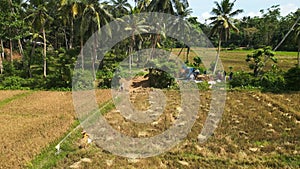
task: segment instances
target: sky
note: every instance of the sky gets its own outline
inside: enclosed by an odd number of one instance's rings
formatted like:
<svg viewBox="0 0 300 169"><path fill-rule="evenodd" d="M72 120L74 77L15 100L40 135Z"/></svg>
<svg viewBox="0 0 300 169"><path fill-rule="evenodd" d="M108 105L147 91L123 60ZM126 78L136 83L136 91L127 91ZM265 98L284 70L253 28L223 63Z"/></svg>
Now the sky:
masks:
<svg viewBox="0 0 300 169"><path fill-rule="evenodd" d="M299 7L300 9L300 0L236 0L234 8L234 10L238 9L242 9L245 11L244 12L236 17L237 18L241 18L244 16L250 16L252 17L257 16L261 16L260 10L269 8L274 5L280 5L281 11L281 16L285 16L291 12L295 12ZM205 22L205 19L207 19L211 16L210 13L213 7L215 7L214 1L220 2L222 0L188 0L190 7L193 11L192 16L197 16L199 21L203 23ZM231 0L232 3L235 0Z"/></svg>

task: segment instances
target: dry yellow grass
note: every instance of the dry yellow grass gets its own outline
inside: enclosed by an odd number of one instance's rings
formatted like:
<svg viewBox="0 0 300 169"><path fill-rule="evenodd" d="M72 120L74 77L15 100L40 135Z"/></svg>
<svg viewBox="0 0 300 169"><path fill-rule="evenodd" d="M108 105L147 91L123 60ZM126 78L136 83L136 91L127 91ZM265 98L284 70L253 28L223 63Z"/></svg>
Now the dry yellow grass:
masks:
<svg viewBox="0 0 300 169"><path fill-rule="evenodd" d="M197 136L201 130L210 105L210 92L201 92L201 102L197 120L186 140L173 148L169 151L158 156L137 160L131 160L121 157L115 156L107 152L93 146L83 151L79 150L66 159L59 162L57 168L66 168L78 161L79 157L89 157L93 162L82 164L82 168L186 168L264 168L297 168L299 166L300 148L300 128L299 121L293 112L284 107L286 101L293 106L293 110L299 110L300 106L292 103L285 99L290 99L296 102L299 101L300 93L283 94L279 95L270 93L250 92L236 92L228 92L224 113L221 121L213 136L204 144L197 144ZM139 137L138 132L146 132L148 137L158 134L166 130L164 123L168 123L167 127L172 125L172 120L168 118L164 121L159 121L155 126L135 124L123 118L117 112L113 111L105 115L110 124L118 131L133 137ZM172 114L172 107L176 107L178 99L173 92L166 92L167 96L175 98L175 102L170 102L165 111L163 117L170 117Z"/></svg>
<svg viewBox="0 0 300 169"><path fill-rule="evenodd" d="M14 100L1 107L0 112L0 120L1 118L0 129L1 135L0 140L1 144L0 147L0 168L23 168L25 164L34 158L44 148L50 143L61 137L68 130L75 119L75 115L73 105L71 92L55 92L42 91L36 92L28 96ZM110 99L110 90L97 90L97 100L99 104ZM20 92L18 91L0 91L1 94L12 95Z"/></svg>
<svg viewBox="0 0 300 169"><path fill-rule="evenodd" d="M300 110L299 102L300 92L279 94L252 92L228 92L226 103L222 120L214 134L205 144L197 145L197 136L202 128L210 107L211 93L208 91L199 93L201 98L199 108L198 118L191 131L184 141L167 152L158 156L134 161L121 157L115 156L92 145L86 149L73 152L57 164L57 168L67 168L81 158L88 157L93 162L81 164L83 168L181 168L211 168L215 166L222 168L248 168L295 168L299 165L300 149L300 120L297 115ZM48 145L62 136L74 121L75 115L73 108L72 96L71 92L33 92L32 94L12 101L4 105L0 110L1 125L0 168L21 168L44 148ZM127 120L114 110L106 114L105 117L112 127L124 134L135 137L151 137L164 131L172 125L176 116L174 112L180 102L177 91L166 91L167 98L174 98L167 101L166 109L155 125L137 124ZM110 90L96 90L98 104L108 101L111 97ZM139 91L131 94L135 106L143 106L145 101L139 98ZM145 135L139 136L140 132Z"/></svg>

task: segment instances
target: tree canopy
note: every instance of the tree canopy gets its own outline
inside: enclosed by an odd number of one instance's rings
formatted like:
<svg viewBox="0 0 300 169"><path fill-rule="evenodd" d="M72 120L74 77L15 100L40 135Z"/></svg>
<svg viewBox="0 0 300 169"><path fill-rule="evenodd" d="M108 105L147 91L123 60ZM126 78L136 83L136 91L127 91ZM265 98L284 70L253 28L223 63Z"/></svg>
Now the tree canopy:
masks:
<svg viewBox="0 0 300 169"><path fill-rule="evenodd" d="M189 30L183 27L176 27L176 23L185 20L196 29L208 35L215 46L228 48L229 47L260 48L267 46L274 48L287 33L300 15L300 9L285 16L280 16L280 6L276 5L261 10L261 17L254 17L246 16L241 19L235 17L244 10L234 8L235 1L226 0L216 1L214 6L211 12L213 17L207 19L213 20L210 24L198 22L197 18L193 16L192 11L187 0L135 0L133 5L127 0L111 0L107 1L85 0L62 0L58 1L52 0L47 1L33 0L24 1L20 0L1 0L0 13L0 50L1 54L0 65L0 82L11 76L16 76L26 79L33 80L30 82L26 81L27 87L38 83L35 87L39 88L64 87L70 87L72 71L77 55L79 55L82 48L91 35L101 27L112 21L133 13L152 12L162 12L172 14L178 16L178 20L174 22L174 30L188 32ZM129 24L125 31L139 32L140 35L135 35L117 44L110 52L106 54L107 59L101 62L99 69L95 69L95 78L110 77L112 72L116 66L115 63L125 58L127 54L138 50L142 47L171 49L176 48L188 48L186 59L188 63L189 48L184 44L177 40L164 36L164 28L161 24L161 30L154 35L146 33L154 25L147 25L147 21L142 20ZM295 28L279 48L279 50L300 51L299 42L299 22ZM97 62L97 56L95 56L92 62ZM93 48L98 46L96 41ZM81 67L84 69L84 62Z"/></svg>

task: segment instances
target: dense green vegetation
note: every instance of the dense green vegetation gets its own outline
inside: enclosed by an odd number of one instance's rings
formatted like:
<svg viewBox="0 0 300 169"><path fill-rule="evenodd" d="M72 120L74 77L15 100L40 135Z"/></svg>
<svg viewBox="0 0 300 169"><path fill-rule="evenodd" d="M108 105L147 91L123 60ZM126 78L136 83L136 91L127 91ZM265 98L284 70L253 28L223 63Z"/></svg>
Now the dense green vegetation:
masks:
<svg viewBox="0 0 300 169"><path fill-rule="evenodd" d="M199 23L196 18L191 15L192 11L187 0L154 0L148 1L136 0L134 6L130 5L127 0L114 0L106 1L86 0L78 1L70 0L50 1L32 0L1 0L0 15L0 74L0 89L42 89L69 90L72 85L72 75L77 56L88 38L101 27L113 20L127 15L145 12L160 12L169 13L180 17L176 22L188 21L191 26L200 32L203 31L219 49L217 59L219 59L221 48L232 49L242 48L246 49L259 49L251 55L252 50L245 52L245 58L255 72L249 72L237 73L235 82L231 82L231 87L251 86L266 87L279 85L281 90L291 89L296 90L294 83L299 79L298 69L291 66L289 72L283 72L275 63L272 69L262 69L266 58L274 60L276 56L269 56L270 52L284 39L283 43L276 49L283 51L300 51L299 24L300 9L284 17L280 15L280 6L275 5L267 9L261 9L262 17L244 17L240 19L233 19L237 14L242 13L243 9L234 9L234 3L227 0L216 2L212 10L211 24ZM145 48L162 48L168 50L175 48L188 49L186 59L188 63L190 48L181 42L165 36L163 32L155 34L147 34L152 28L144 20L128 26L125 31L130 31L140 34L123 40L107 53L102 61L98 58L93 58L93 64L100 62L94 77L97 81L99 87L110 87L110 80L119 62L135 51ZM188 64L202 69L201 61L197 60L200 56L194 56L195 59ZM157 76L164 75L156 78L162 81L170 81L168 76L160 72ZM215 75L217 65L212 63L211 73ZM258 52L267 48L271 51L265 55ZM284 36L293 28L291 34L285 38ZM252 82L252 79L259 79L259 82ZM163 84L162 86L152 86L161 87L171 86ZM138 64L136 60L131 64ZM249 80L245 83L242 79Z"/></svg>

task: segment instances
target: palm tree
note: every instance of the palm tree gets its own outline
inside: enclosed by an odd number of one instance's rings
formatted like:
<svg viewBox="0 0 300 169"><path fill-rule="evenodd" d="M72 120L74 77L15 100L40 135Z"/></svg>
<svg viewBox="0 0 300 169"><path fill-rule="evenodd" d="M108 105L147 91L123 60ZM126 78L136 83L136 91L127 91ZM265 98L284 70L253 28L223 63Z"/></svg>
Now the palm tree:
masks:
<svg viewBox="0 0 300 169"><path fill-rule="evenodd" d="M148 7L148 11L155 12L160 12L172 14L177 14L177 15L181 13L184 9L185 7L186 9L189 5L187 0L152 0L149 5Z"/></svg>
<svg viewBox="0 0 300 169"><path fill-rule="evenodd" d="M70 27L70 36L68 41L69 43L66 42L66 47L70 49L74 48L73 47L74 37L74 22L76 18L79 18L82 13L82 8L83 4L80 1L76 0L61 0L60 5L59 11L63 21L65 27ZM65 28L64 27L64 32L66 32ZM66 38L66 35L65 36ZM67 42L67 39L66 40Z"/></svg>
<svg viewBox="0 0 300 169"><path fill-rule="evenodd" d="M100 4L96 1L92 1L86 3L83 11L81 24L80 27L80 39L81 53L82 65L82 69L84 69L84 62L83 49L84 37L87 31L90 30L93 34L96 28L100 34L101 25L105 25L109 23L109 21L113 19L113 17L106 8L108 4L106 3L102 3ZM94 42L93 47L92 66L94 79L96 78L95 73L95 69L94 65L97 58L96 54L97 54L96 50L98 43L97 45L98 40L95 39ZM110 30L105 30L110 34L111 36L111 34Z"/></svg>
<svg viewBox="0 0 300 169"><path fill-rule="evenodd" d="M190 31L190 27L191 25L186 20L186 18L191 15L192 11L191 9L186 6L182 6L182 8L179 12L178 15L179 15L177 19L175 20L173 25L172 26L172 31L175 32L179 32L179 31L184 33L185 34L189 34L191 30ZM186 59L186 63L188 63L190 50L190 47L184 44L184 45L181 49L178 55L179 57L182 52L184 48L187 48Z"/></svg>
<svg viewBox="0 0 300 169"><path fill-rule="evenodd" d="M29 19L31 24L32 26L33 24L33 30L31 31L35 32L34 35L41 33L42 33L43 45L43 76L46 77L47 75L47 47L46 30L45 28L47 23L54 19L48 14L48 11L46 7L47 4L42 2L33 0L34 1L30 1L31 7L29 11L31 13L24 19Z"/></svg>
<svg viewBox="0 0 300 169"><path fill-rule="evenodd" d="M235 31L235 32L239 32L238 28L232 23L232 17L233 17L243 12L242 8L234 11L233 12L233 8L235 1L231 3L230 0L223 0L219 3L215 1L216 8L213 8L211 12L215 16L208 18L214 22L210 23L213 25L211 32L211 36L217 34L218 34L218 48L217 55L213 71L213 74L215 74L217 66L217 63L219 59L221 47L222 40L227 40L230 36L230 31L231 29Z"/></svg>
<svg viewBox="0 0 300 169"><path fill-rule="evenodd" d="M115 18L119 18L127 14L128 14L130 8L132 8L130 4L129 4L127 0L112 0L110 1L114 4L111 6L113 6L115 10L114 11L114 16Z"/></svg>
<svg viewBox="0 0 300 169"><path fill-rule="evenodd" d="M127 27L125 29L126 31L130 31L131 33L131 40L129 50L129 70L131 71L132 60L132 56L131 54L133 53L133 49L136 43L136 35L140 37L139 38L140 40L144 40L143 39L141 35L141 34L149 32L148 31L149 27L150 26L146 25L146 20L143 18L137 17L134 15L129 15L131 23L127 23ZM132 9L131 14L137 14L140 12L139 10L135 8L136 9Z"/></svg>
<svg viewBox="0 0 300 169"><path fill-rule="evenodd" d="M154 12L159 12L171 14L179 16L183 15L186 11L183 10L186 10L189 6L188 1L186 0L152 0L148 6L147 9L147 11ZM152 36L152 45L151 58L153 58L154 54L154 50L161 36L159 35L162 34L163 34L164 28L165 30L164 25L155 25L157 32L155 36Z"/></svg>
<svg viewBox="0 0 300 169"><path fill-rule="evenodd" d="M152 0L135 0L136 4L136 8L138 8L141 12L146 11L147 11L147 9L151 1Z"/></svg>

